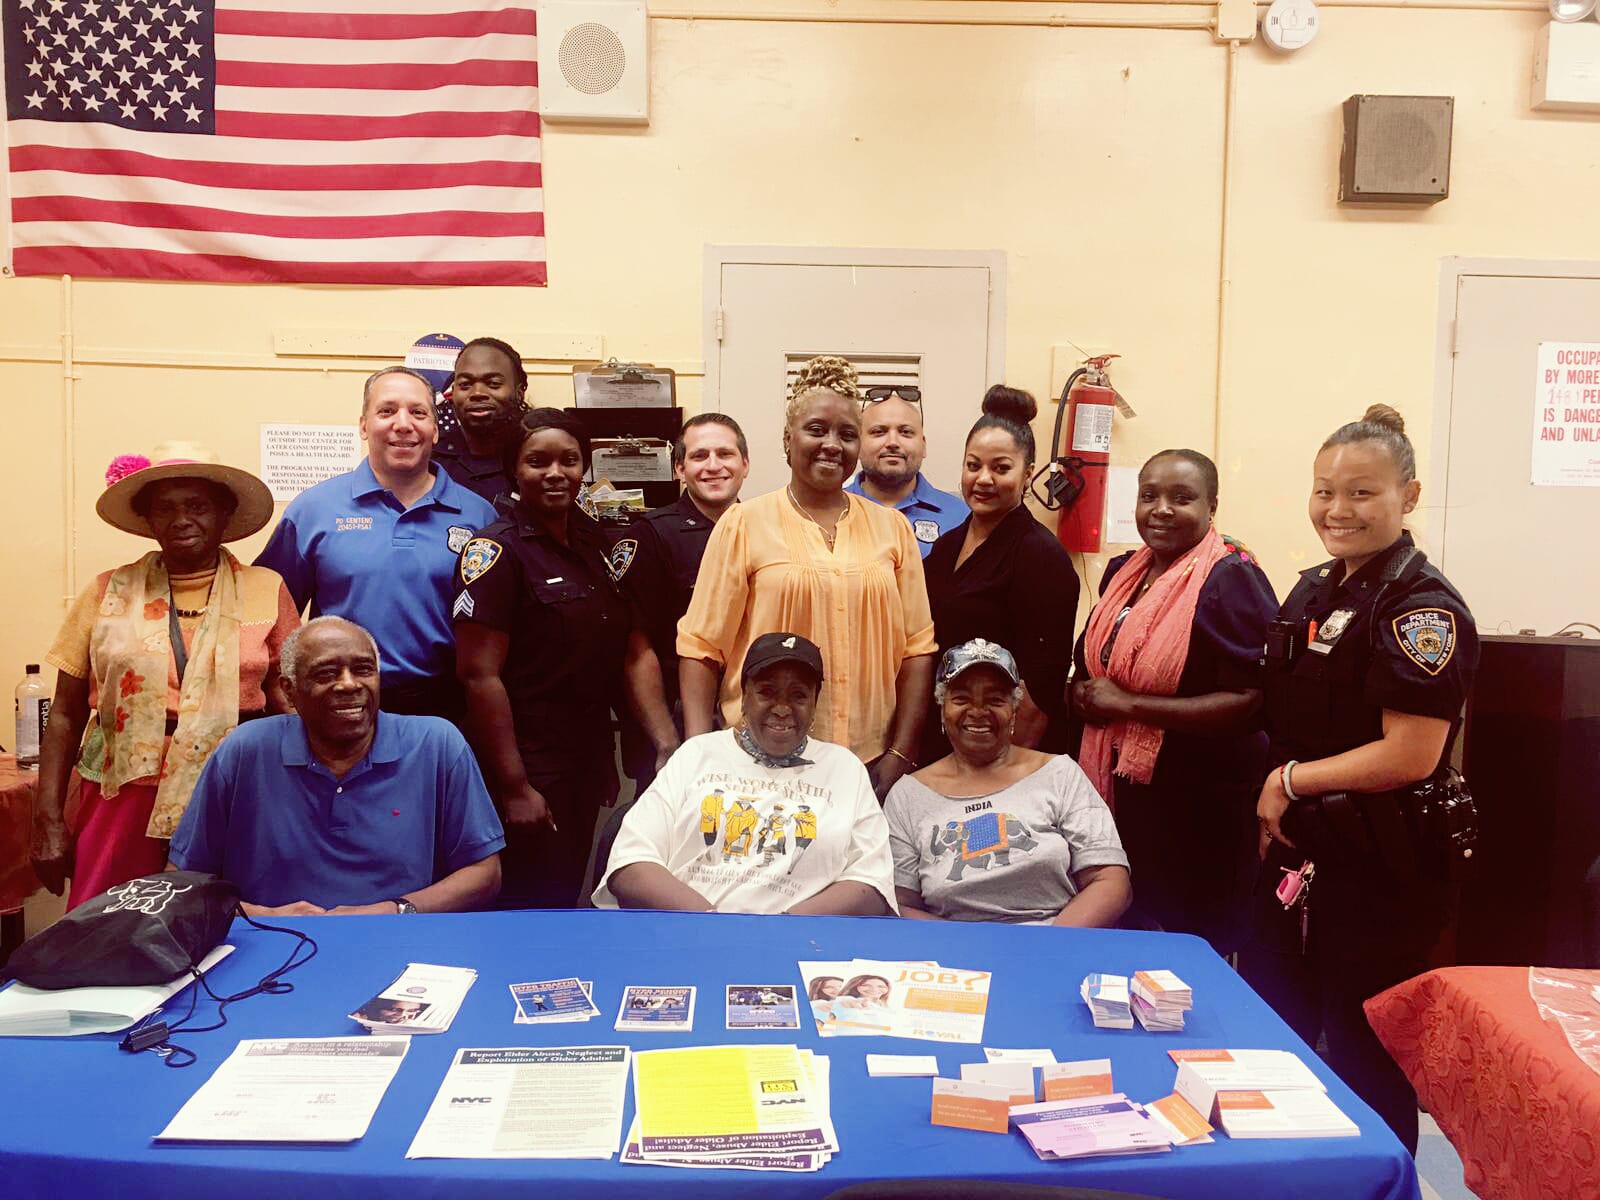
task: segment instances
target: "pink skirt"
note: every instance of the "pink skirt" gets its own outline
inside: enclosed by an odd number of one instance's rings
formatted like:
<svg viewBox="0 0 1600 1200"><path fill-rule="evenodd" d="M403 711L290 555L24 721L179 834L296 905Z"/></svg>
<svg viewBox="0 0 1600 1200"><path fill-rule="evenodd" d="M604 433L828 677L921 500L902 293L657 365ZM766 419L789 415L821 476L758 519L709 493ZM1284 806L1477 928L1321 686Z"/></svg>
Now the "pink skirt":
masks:
<svg viewBox="0 0 1600 1200"><path fill-rule="evenodd" d="M84 780L82 784L73 866L68 897L69 910L115 886L137 877L161 872L167 863L168 841L147 836L145 832L154 807L157 789L155 784L132 783L124 785L115 798L104 797L99 783Z"/></svg>

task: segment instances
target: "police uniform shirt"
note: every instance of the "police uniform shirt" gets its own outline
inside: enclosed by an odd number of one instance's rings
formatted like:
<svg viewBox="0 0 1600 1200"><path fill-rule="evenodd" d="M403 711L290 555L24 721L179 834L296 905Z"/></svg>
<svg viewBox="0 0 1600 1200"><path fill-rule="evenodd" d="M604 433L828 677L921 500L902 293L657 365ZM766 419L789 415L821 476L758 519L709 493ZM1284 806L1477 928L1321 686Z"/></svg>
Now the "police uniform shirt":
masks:
<svg viewBox="0 0 1600 1200"><path fill-rule="evenodd" d="M373 636L379 648L383 685L389 687L454 675L454 641L450 615L457 555L475 532L495 519L494 507L435 467L433 487L408 509L379 482L367 460L351 471L314 485L292 500L255 564L273 569L282 577L298 607L310 606L310 616L338 615L364 626Z"/></svg>
<svg viewBox="0 0 1600 1200"><path fill-rule="evenodd" d="M442 434L432 454L433 461L447 472L461 486L493 504L507 496L514 490L514 483L506 474L502 457L498 454L485 456L475 455L468 449L463 435L458 430L448 434Z"/></svg>
<svg viewBox="0 0 1600 1200"><path fill-rule="evenodd" d="M1380 579L1387 567L1415 545L1408 533L1345 581L1338 559L1307 570L1281 610L1281 618L1298 624L1299 653L1289 671L1269 670L1267 721L1276 761L1319 759L1381 739L1384 709L1457 722L1476 669L1480 649L1474 619L1459 593L1429 562L1389 584Z"/></svg>
<svg viewBox="0 0 1600 1200"><path fill-rule="evenodd" d="M1072 656L1073 634L1080 584L1068 553L1022 504L1006 515L960 567L956 566L968 528L966 520L936 541L924 564L937 644L943 651L979 636L1003 646L1013 654L1033 702L1057 724L1064 714L1062 696ZM949 752L936 717L924 723L922 763Z"/></svg>
<svg viewBox="0 0 1600 1200"><path fill-rule="evenodd" d="M970 514L970 509L960 497L936 488L919 472L912 492L895 506L910 523L922 557L927 559L935 542L942 536L963 523ZM863 488L862 477L860 473L846 485L845 490L870 501L876 502Z"/></svg>
<svg viewBox="0 0 1600 1200"><path fill-rule="evenodd" d="M453 610L456 623L477 623L509 634L509 646L502 676L509 697L519 750L530 773L559 771L611 737L610 704L620 685L632 615L609 573L606 536L596 522L575 508L568 517L569 546L513 513L491 523L463 548L458 567L459 592Z"/></svg>
<svg viewBox="0 0 1600 1200"><path fill-rule="evenodd" d="M639 614L645 632L661 664L669 706L676 698L677 657L676 644L677 623L689 606L698 570L714 525L685 491L677 501L650 511L631 524L612 547L610 558L613 574Z"/></svg>

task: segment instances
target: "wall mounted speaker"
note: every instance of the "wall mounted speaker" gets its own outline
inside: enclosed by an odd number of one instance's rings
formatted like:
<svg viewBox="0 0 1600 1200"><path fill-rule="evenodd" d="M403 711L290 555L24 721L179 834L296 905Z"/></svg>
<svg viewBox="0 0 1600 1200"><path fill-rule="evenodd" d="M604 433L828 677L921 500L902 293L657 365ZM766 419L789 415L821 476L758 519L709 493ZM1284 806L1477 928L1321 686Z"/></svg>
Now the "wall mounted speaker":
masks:
<svg viewBox="0 0 1600 1200"><path fill-rule="evenodd" d="M1432 204L1448 197L1454 98L1433 96L1353 95L1343 104L1344 134L1340 168L1339 202L1350 204Z"/></svg>
<svg viewBox="0 0 1600 1200"><path fill-rule="evenodd" d="M540 114L544 120L647 124L650 86L648 55L648 16L644 0L544 0L537 8Z"/></svg>

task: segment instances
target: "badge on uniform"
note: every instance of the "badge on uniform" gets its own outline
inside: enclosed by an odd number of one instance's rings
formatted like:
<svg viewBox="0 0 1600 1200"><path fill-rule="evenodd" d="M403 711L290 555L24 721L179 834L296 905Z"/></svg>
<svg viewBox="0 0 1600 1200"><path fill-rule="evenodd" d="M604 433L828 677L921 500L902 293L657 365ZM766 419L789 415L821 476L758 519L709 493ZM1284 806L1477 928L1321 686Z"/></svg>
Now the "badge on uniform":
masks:
<svg viewBox="0 0 1600 1200"><path fill-rule="evenodd" d="M1391 622L1401 651L1413 662L1431 675L1438 675L1450 661L1457 643L1455 617L1453 613L1435 608L1412 610Z"/></svg>
<svg viewBox="0 0 1600 1200"><path fill-rule="evenodd" d="M624 538L614 544L607 559L608 569L614 581L620 581L626 573L636 555L639 544L636 538Z"/></svg>
<svg viewBox="0 0 1600 1200"><path fill-rule="evenodd" d="M502 554L502 547L492 539L479 537L467 542L462 553L460 564L460 574L463 584L470 584L489 570Z"/></svg>
<svg viewBox="0 0 1600 1200"><path fill-rule="evenodd" d="M1355 609L1338 609L1332 613L1317 627L1315 635L1308 644L1308 651L1325 655L1329 653L1348 627L1355 615Z"/></svg>
<svg viewBox="0 0 1600 1200"><path fill-rule="evenodd" d="M447 530L447 545L450 552L459 554L463 548L471 538L473 530L468 527L451 525Z"/></svg>
<svg viewBox="0 0 1600 1200"><path fill-rule="evenodd" d="M939 527L935 521L926 519L919 519L912 522L915 539L921 542L931 543L936 541L940 535Z"/></svg>

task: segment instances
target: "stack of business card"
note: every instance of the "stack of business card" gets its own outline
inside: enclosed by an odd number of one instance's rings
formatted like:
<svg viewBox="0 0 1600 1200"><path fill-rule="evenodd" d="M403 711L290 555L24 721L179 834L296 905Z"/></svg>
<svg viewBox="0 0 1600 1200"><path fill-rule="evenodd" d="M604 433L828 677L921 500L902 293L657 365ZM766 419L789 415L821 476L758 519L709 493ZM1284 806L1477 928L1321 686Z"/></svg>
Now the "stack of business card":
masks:
<svg viewBox="0 0 1600 1200"><path fill-rule="evenodd" d="M600 1013L592 1001L592 983L572 977L509 985L516 1007L514 1022L521 1024L542 1024L586 1021Z"/></svg>
<svg viewBox="0 0 1600 1200"><path fill-rule="evenodd" d="M1090 1009L1094 1024L1099 1028L1133 1029L1133 1017L1130 1006L1129 982L1126 976L1097 973L1085 977L1080 988L1080 994Z"/></svg>
<svg viewBox="0 0 1600 1200"><path fill-rule="evenodd" d="M1136 971L1132 985L1132 1011L1146 1031L1159 1032L1183 1031L1185 1022L1184 1014L1193 1007L1192 990L1170 970Z"/></svg>
<svg viewBox="0 0 1600 1200"><path fill-rule="evenodd" d="M475 969L410 963L400 977L389 986L348 1015L373 1032L420 1034L440 1033L448 1029L477 976Z"/></svg>

